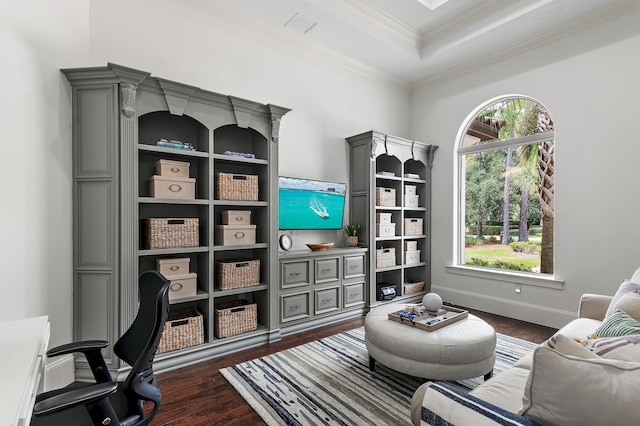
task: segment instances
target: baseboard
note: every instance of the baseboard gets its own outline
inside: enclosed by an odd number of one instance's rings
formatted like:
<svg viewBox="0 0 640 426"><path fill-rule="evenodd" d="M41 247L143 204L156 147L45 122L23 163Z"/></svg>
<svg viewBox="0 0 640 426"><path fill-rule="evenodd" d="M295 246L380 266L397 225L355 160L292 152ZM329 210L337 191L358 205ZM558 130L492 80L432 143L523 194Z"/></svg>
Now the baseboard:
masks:
<svg viewBox="0 0 640 426"><path fill-rule="evenodd" d="M444 301L490 313L520 320L554 328L560 328L577 317L577 312L568 311L555 309L544 306L520 302L509 299L500 298L456 289L432 285L431 291L438 293Z"/></svg>
<svg viewBox="0 0 640 426"><path fill-rule="evenodd" d="M48 358L46 363L45 372L44 391L61 388L67 386L75 381L75 369L74 356L72 354L53 358Z"/></svg>

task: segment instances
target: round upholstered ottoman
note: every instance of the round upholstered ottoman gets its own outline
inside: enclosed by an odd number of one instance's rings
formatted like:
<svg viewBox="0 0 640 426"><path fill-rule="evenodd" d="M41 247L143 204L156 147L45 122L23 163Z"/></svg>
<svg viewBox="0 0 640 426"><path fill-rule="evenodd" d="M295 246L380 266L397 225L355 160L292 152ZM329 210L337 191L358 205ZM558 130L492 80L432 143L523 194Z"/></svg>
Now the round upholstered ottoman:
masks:
<svg viewBox="0 0 640 426"><path fill-rule="evenodd" d="M370 368L374 370L376 361L396 371L419 377L435 380L455 380L472 378L485 375L485 379L491 376L495 360L496 334L492 326L481 319L471 314L466 318L432 331L423 330L388 319L388 314L402 310L407 305L398 303L379 306L370 311L365 317L365 343L369 354Z"/></svg>

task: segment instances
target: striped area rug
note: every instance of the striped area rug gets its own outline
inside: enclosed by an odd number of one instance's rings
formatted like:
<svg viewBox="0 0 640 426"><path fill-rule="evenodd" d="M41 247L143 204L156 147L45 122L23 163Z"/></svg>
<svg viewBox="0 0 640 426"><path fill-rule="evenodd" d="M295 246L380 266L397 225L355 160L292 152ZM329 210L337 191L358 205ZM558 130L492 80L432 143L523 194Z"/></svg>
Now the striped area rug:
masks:
<svg viewBox="0 0 640 426"><path fill-rule="evenodd" d="M356 329L223 369L221 373L269 426L282 425L369 425L373 426L392 425L410 425L410 401L414 391L424 380L393 371L378 363L374 372L369 371L367 353L364 341L364 327ZM537 344L498 334L494 375L511 366L515 361L535 348ZM482 377L452 383L462 388L472 389L483 381Z"/></svg>

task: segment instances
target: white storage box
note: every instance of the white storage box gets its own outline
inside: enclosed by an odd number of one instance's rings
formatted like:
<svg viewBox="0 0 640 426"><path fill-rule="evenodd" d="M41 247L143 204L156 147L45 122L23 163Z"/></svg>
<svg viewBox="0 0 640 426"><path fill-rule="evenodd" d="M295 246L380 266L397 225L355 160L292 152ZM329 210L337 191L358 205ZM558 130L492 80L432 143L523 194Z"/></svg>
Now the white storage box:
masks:
<svg viewBox="0 0 640 426"><path fill-rule="evenodd" d="M423 218L405 218L404 223L404 236L420 235L424 234L423 233Z"/></svg>
<svg viewBox="0 0 640 426"><path fill-rule="evenodd" d="M376 190L376 206L396 206L396 193L395 189L391 188L377 187Z"/></svg>
<svg viewBox="0 0 640 426"><path fill-rule="evenodd" d="M157 266L157 270L164 276L168 278L175 276L179 276L189 274L189 270L190 258L174 258L170 259L156 259Z"/></svg>
<svg viewBox="0 0 640 426"><path fill-rule="evenodd" d="M417 241L405 241L405 250L408 251L413 251L417 250Z"/></svg>
<svg viewBox="0 0 640 426"><path fill-rule="evenodd" d="M225 225L247 225L251 224L251 211L231 210L222 211L222 218L221 222Z"/></svg>
<svg viewBox="0 0 640 426"><path fill-rule="evenodd" d="M215 233L216 245L246 245L255 244L256 238L256 225L217 225Z"/></svg>
<svg viewBox="0 0 640 426"><path fill-rule="evenodd" d="M376 223L383 224L391 224L392 222L392 214L390 213L376 213Z"/></svg>
<svg viewBox="0 0 640 426"><path fill-rule="evenodd" d="M161 159L156 162L156 174L165 177L174 177L187 178L189 177L190 163L188 162L177 161Z"/></svg>
<svg viewBox="0 0 640 426"><path fill-rule="evenodd" d="M414 185L406 185L404 186L405 190L405 195L416 195L416 186Z"/></svg>
<svg viewBox="0 0 640 426"><path fill-rule="evenodd" d="M392 237L396 236L396 224L394 223L377 223L376 226L376 236L379 237Z"/></svg>
<svg viewBox="0 0 640 426"><path fill-rule="evenodd" d="M171 301L182 298L195 296L197 292L197 273L189 273L189 274L167 277L171 282L169 289L169 300Z"/></svg>
<svg viewBox="0 0 640 426"><path fill-rule="evenodd" d="M408 265L415 264L420 262L420 255L421 251L420 250L416 250L414 251L405 251L405 264Z"/></svg>
<svg viewBox="0 0 640 426"><path fill-rule="evenodd" d="M405 207L419 207L419 196L417 195L405 195Z"/></svg>
<svg viewBox="0 0 640 426"><path fill-rule="evenodd" d="M195 178L168 177L155 175L149 179L149 192L151 197L167 199L195 199Z"/></svg>

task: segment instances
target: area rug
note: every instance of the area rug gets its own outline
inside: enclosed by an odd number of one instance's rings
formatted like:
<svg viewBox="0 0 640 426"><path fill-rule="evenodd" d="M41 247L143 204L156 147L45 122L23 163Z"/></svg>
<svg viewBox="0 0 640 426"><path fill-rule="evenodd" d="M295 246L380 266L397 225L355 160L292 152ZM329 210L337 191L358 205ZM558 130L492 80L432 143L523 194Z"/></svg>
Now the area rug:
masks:
<svg viewBox="0 0 640 426"><path fill-rule="evenodd" d="M410 425L410 401L414 392L425 380L393 371L378 363L373 373L369 370L367 353L364 341L364 326L356 329L226 368L219 371L269 426L284 425L370 425L374 426L391 425ZM504 335L498 334L494 375L499 374L521 357L535 348L536 344ZM450 383L468 390L472 389L483 381L482 377Z"/></svg>

